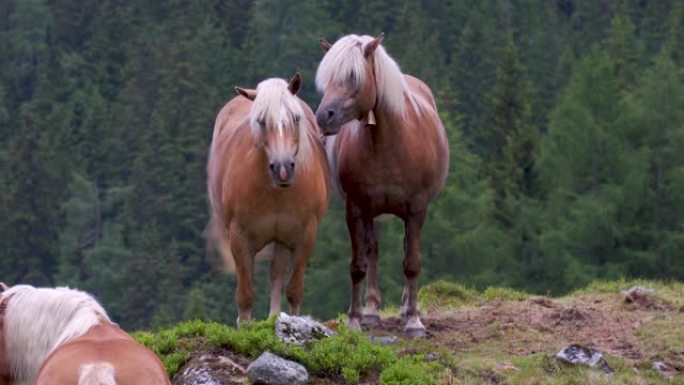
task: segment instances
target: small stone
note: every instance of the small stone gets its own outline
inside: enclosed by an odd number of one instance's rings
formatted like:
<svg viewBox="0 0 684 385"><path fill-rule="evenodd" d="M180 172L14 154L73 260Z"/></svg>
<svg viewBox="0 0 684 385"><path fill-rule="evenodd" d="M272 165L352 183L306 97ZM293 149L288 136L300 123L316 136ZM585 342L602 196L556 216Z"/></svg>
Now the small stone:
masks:
<svg viewBox="0 0 684 385"><path fill-rule="evenodd" d="M656 299L654 290L650 288L642 286L634 286L626 290L622 291L624 298L624 302L639 308L647 309L666 310L670 308L667 303Z"/></svg>
<svg viewBox="0 0 684 385"><path fill-rule="evenodd" d="M302 345L310 342L313 340L318 340L332 336L333 332L328 328L322 324L308 317L290 316L285 313L281 313L276 320L275 330L276 334L282 342L291 344Z"/></svg>
<svg viewBox="0 0 684 385"><path fill-rule="evenodd" d="M655 360L652 365L652 368L660 373L666 378L670 378L674 376L677 372L677 370L663 361L659 360Z"/></svg>
<svg viewBox="0 0 684 385"><path fill-rule="evenodd" d="M394 344L398 342L398 337L393 335L389 335L391 336L370 336L368 337L371 342L376 343L382 345L389 345Z"/></svg>
<svg viewBox="0 0 684 385"><path fill-rule="evenodd" d="M306 385L308 380L308 373L305 367L297 363L283 359L266 351L258 358L247 367L247 376L254 385Z"/></svg>
<svg viewBox="0 0 684 385"><path fill-rule="evenodd" d="M600 351L575 344L574 344L560 350L554 357L570 364L583 364L592 367L596 367L606 373L611 373L615 371L608 364Z"/></svg>

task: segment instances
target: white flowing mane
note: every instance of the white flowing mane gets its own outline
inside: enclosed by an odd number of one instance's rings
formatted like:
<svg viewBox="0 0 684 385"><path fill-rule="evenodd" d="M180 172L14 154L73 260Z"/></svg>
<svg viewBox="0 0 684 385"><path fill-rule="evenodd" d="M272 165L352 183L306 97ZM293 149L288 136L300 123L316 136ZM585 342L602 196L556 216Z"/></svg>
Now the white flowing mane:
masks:
<svg viewBox="0 0 684 385"><path fill-rule="evenodd" d="M363 52L365 45L375 39L367 35L362 36L351 34L338 39L327 52L319 65L316 75L316 85L319 91L323 93L329 84L343 84L353 79L357 85L366 81L367 73L365 69L365 59ZM394 113L404 117L406 110L406 105L404 97L408 98L417 113L420 113L419 102L411 92L398 65L387 53L380 44L374 51L374 70L379 104L384 106Z"/></svg>
<svg viewBox="0 0 684 385"><path fill-rule="evenodd" d="M41 364L48 355L59 346L73 338L83 335L92 327L103 321L111 322L106 312L98 302L86 293L68 288L37 288L27 285L17 285L3 292L2 299L10 296L4 317L4 337L9 359L10 371L19 384L33 384Z"/></svg>
<svg viewBox="0 0 684 385"><path fill-rule="evenodd" d="M266 129L291 130L298 130L299 146L297 157L302 166L306 168L311 164L313 156L312 129L299 99L291 93L285 80L277 78L271 78L263 81L257 86L256 95L250 113L250 126L255 139L262 135L262 128L259 122L265 123Z"/></svg>

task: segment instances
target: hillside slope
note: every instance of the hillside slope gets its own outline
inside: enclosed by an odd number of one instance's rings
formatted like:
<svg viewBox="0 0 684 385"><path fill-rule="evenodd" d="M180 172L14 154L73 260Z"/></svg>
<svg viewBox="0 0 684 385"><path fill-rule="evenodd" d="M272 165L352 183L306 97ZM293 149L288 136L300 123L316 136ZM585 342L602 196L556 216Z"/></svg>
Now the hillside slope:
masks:
<svg viewBox="0 0 684 385"><path fill-rule="evenodd" d="M424 286L420 295L424 322L429 331L428 337L420 340L399 340L393 344L383 345L371 342L367 336L401 336L402 327L394 309L385 310L382 324L362 334L350 332L344 328L342 319L329 321L327 325L338 330L338 335L305 347L286 346L278 340L273 331L274 320L252 323L238 330L219 324L194 321L154 333L137 333L137 339L161 355L172 377L190 357L207 352L228 355L245 365L267 350L303 364L309 370L312 384L368 383L372 384L684 384L684 284L639 281L596 283L563 298L533 296L503 288L492 288L479 292L452 283L440 281ZM608 374L598 369L564 364L554 357L554 353L571 344L578 344L601 351L613 372ZM653 289L654 293L626 296L622 291L636 286ZM663 362L670 368L665 374L652 368L655 361Z"/></svg>

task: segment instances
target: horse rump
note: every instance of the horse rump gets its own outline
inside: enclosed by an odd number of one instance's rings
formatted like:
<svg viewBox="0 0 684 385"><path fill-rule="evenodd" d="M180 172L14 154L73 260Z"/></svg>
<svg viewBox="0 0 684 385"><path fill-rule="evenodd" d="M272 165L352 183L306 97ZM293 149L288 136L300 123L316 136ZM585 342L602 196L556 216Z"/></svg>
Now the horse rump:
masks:
<svg viewBox="0 0 684 385"><path fill-rule="evenodd" d="M114 367L108 363L100 362L102 363L89 364L83 365L80 371L78 385L116 385Z"/></svg>

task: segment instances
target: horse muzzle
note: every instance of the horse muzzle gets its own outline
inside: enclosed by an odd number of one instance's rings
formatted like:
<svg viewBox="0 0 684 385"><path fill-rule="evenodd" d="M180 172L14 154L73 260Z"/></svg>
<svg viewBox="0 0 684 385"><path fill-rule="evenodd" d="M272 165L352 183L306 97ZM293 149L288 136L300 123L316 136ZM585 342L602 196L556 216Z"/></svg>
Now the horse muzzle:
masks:
<svg viewBox="0 0 684 385"><path fill-rule="evenodd" d="M292 161L276 161L269 164L269 173L272 180L275 186L280 187L289 187L293 184L295 171L295 163Z"/></svg>
<svg viewBox="0 0 684 385"><path fill-rule="evenodd" d="M316 112L316 121L322 132L325 136L334 135L338 133L341 126L341 116L340 109L335 106L329 105L327 106L321 106Z"/></svg>

